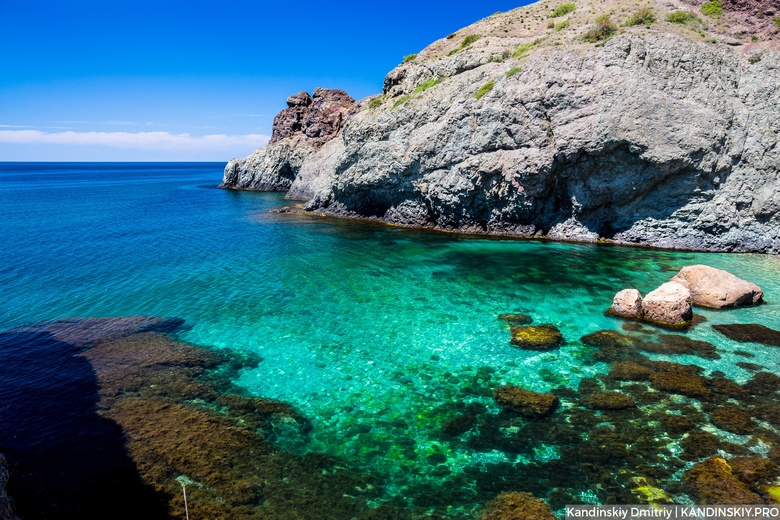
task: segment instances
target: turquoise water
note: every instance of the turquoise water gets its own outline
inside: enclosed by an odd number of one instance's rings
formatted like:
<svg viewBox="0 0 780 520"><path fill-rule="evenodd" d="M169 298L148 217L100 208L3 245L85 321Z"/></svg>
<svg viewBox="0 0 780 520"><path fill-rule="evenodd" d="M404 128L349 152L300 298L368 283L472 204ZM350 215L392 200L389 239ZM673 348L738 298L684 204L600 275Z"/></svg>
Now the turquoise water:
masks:
<svg viewBox="0 0 780 520"><path fill-rule="evenodd" d="M607 365L588 361L589 348L579 342L581 336L602 329L621 330L621 321L603 315L617 289L634 286L646 294L687 264L704 263L730 271L763 287L767 305L725 312L698 311L708 319L687 335L713 342L722 358L713 362L690 356L653 357L697 364L743 383L752 375L735 364L746 359L733 351L749 350L757 356L749 361L776 371L780 350L731 342L708 326L719 323L758 323L780 329L780 260L769 256L690 253L589 245L488 239L426 232L348 221L268 212L287 203L281 195L217 190L223 164L0 164L0 329L53 318L144 314L185 318L188 328L179 335L186 341L215 348L254 351L264 358L258 368L243 371L237 382L253 393L290 402L312 421L313 429L306 439L280 429L275 440L281 447L299 452L325 452L342 458L350 466L377 474L386 485L380 502L394 496L410 501L434 488L449 487L450 514L469 514L480 494L474 474L498 464L520 465L559 459L558 446L543 444L524 454L475 447L466 434L455 441L441 436L442 424L458 407L477 402L497 414L489 389L502 384L519 384L542 392L562 385L576 390L581 378L607 372ZM510 347L508 328L496 315L519 311L560 328L568 344L551 352L530 352Z"/></svg>

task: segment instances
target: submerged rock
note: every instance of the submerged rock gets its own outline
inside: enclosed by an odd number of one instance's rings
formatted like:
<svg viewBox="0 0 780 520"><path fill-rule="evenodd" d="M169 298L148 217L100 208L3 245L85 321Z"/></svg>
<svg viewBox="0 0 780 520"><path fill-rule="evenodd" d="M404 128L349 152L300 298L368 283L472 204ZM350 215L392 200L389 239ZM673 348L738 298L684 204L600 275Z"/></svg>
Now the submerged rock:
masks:
<svg viewBox="0 0 780 520"><path fill-rule="evenodd" d="M620 361L614 363L610 369L608 376L610 378L622 381L648 381L654 372L651 368L629 361Z"/></svg>
<svg viewBox="0 0 780 520"><path fill-rule="evenodd" d="M558 328L553 325L546 324L535 326L515 326L511 328L511 336L510 343L521 348L529 350L548 350L557 347L564 343L564 339Z"/></svg>
<svg viewBox="0 0 780 520"><path fill-rule="evenodd" d="M651 342L647 341L637 342L637 348L642 351L647 352L670 355L695 355L703 358L712 360L721 358L716 351L716 347L710 343L699 340L694 340L686 336L674 334L663 334L658 336L659 342Z"/></svg>
<svg viewBox="0 0 780 520"><path fill-rule="evenodd" d="M671 281L682 284L690 291L694 305L713 308L725 308L760 304L763 298L763 291L756 285L741 279L726 271L703 265L685 266Z"/></svg>
<svg viewBox="0 0 780 520"><path fill-rule="evenodd" d="M630 408L636 406L634 400L631 396L618 392L606 391L595 392L586 396L583 401L586 407L598 410L620 410Z"/></svg>
<svg viewBox="0 0 780 520"><path fill-rule="evenodd" d="M731 405L727 405L716 408L709 416L713 425L723 430L740 435L747 435L751 433L755 430L755 425L752 420L750 414L741 409Z"/></svg>
<svg viewBox="0 0 780 520"><path fill-rule="evenodd" d="M529 315L521 313L505 313L498 316L498 320L504 321L511 325L528 325L534 321Z"/></svg>
<svg viewBox="0 0 780 520"><path fill-rule="evenodd" d="M709 396L709 392L705 378L694 373L682 371L664 371L652 374L649 379L652 386L657 390L669 393L681 394L690 397L701 399Z"/></svg>
<svg viewBox="0 0 780 520"><path fill-rule="evenodd" d="M726 460L721 457L714 457L696 464L683 474L683 482L687 492L693 497L697 504L706 505L746 505L763 504L764 502L758 495L749 490L748 486L734 475L731 467Z"/></svg>
<svg viewBox="0 0 780 520"><path fill-rule="evenodd" d="M539 499L534 497L531 493L519 492L505 492L500 494L494 499L486 504L485 509L479 517L479 520L557 520L550 508L546 503Z"/></svg>
<svg viewBox="0 0 780 520"><path fill-rule="evenodd" d="M728 338L738 342L750 342L759 343L764 345L780 347L780 331L758 324L725 324L721 325L712 325L713 329L722 334Z"/></svg>
<svg viewBox="0 0 780 520"><path fill-rule="evenodd" d="M503 408L507 409L529 418L539 418L550 414L555 411L559 404L559 398L551 393L543 393L531 391L518 386L506 385L495 389L494 394L494 399L497 404Z"/></svg>
<svg viewBox="0 0 780 520"><path fill-rule="evenodd" d="M641 319L643 314L642 307L642 298L640 292L635 289L626 289L619 292L615 295L611 309L611 313L618 316L631 319Z"/></svg>
<svg viewBox="0 0 780 520"><path fill-rule="evenodd" d="M690 323L693 317L691 292L684 286L675 282L667 282L648 294L642 301L642 309L644 320L656 324L671 326L684 326Z"/></svg>

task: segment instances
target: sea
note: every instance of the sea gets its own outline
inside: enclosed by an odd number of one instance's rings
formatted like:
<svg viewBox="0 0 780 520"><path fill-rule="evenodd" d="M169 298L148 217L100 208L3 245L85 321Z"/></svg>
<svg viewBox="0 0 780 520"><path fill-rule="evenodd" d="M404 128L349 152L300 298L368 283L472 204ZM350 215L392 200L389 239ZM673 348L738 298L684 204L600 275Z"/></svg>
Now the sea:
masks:
<svg viewBox="0 0 780 520"><path fill-rule="evenodd" d="M529 450L512 450L479 437L480 425L449 438L441 433L444 423L472 403L487 417L503 417L492 396L480 386L520 385L534 391L578 392L582 379L597 380L610 366L589 356L594 349L579 338L603 330L625 333L625 322L605 314L616 291L633 286L645 294L668 280L684 265L705 264L727 270L763 287L765 305L726 311L695 310L706 321L683 333L645 329L644 334L679 334L716 345L719 360L690 355L646 354L653 359L702 366L704 376L715 373L744 385L757 370L744 367L746 360L776 374L780 355L778 347L732 341L711 328L717 324L760 324L780 330L780 258L770 255L705 253L460 235L273 210L294 204L282 194L218 189L224 163L0 163L0 330L6 331L54 319L145 315L182 318L186 326L174 334L178 340L209 349L257 354L263 362L237 371L232 381L250 395L288 402L312 424L305 440L277 438L278 448L299 454L320 453L335 457L347 467L376 476L384 483L376 504L389 500L443 516L476 517L484 500L502 491L523 491L523 482L508 477L562 458L565 446L541 440ZM508 313L525 313L537 324L555 325L566 340L562 346L546 351L523 350L510 344L509 326L497 316ZM576 489L581 504L610 501L591 482ZM747 438L708 425L706 429L726 441L751 446ZM0 395L19 381L0 366ZM444 487L449 505L418 499ZM16 417L5 415L0 401L0 431L12 431ZM522 419L500 428L506 438L524 427ZM679 452L676 438L668 437L668 458Z"/></svg>

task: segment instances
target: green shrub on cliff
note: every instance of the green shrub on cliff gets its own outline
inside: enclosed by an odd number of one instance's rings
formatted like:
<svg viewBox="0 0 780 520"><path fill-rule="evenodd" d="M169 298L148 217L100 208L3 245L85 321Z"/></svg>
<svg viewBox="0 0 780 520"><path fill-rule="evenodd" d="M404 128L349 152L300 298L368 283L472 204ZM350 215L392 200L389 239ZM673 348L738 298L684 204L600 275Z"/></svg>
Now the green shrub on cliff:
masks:
<svg viewBox="0 0 780 520"><path fill-rule="evenodd" d="M774 19L774 24L777 29L780 29L780 17L778 17Z"/></svg>
<svg viewBox="0 0 780 520"><path fill-rule="evenodd" d="M407 63L416 59L417 55L418 54L412 54L405 56L403 59L403 64Z"/></svg>
<svg viewBox="0 0 780 520"><path fill-rule="evenodd" d="M508 78L512 76L521 72L522 72L522 68L520 67L515 67L505 72L505 77Z"/></svg>
<svg viewBox="0 0 780 520"><path fill-rule="evenodd" d="M406 94L400 97L394 104L392 108L393 109L394 109L398 107L406 102L410 99L411 99L411 95Z"/></svg>
<svg viewBox="0 0 780 520"><path fill-rule="evenodd" d="M436 85L442 82L443 78L431 78L417 86L414 90L414 93L418 93L423 92Z"/></svg>
<svg viewBox="0 0 780 520"><path fill-rule="evenodd" d="M617 32L617 26L612 21L609 15L605 14L597 18L593 27L582 36L583 40L587 42L594 43L608 39Z"/></svg>
<svg viewBox="0 0 780 520"><path fill-rule="evenodd" d="M691 22L697 18L691 12L683 10L677 10L667 15L667 20L672 23L685 24Z"/></svg>
<svg viewBox="0 0 780 520"><path fill-rule="evenodd" d="M477 34L473 34L465 37L462 41L459 47L449 52L448 55L452 55L467 47L475 42L481 38L481 35Z"/></svg>
<svg viewBox="0 0 780 520"><path fill-rule="evenodd" d="M570 21L567 19L556 26L555 29L556 32L560 31L570 26Z"/></svg>
<svg viewBox="0 0 780 520"><path fill-rule="evenodd" d="M562 16L574 11L576 7L575 3L565 3L560 6L553 11L549 16L553 18Z"/></svg>
<svg viewBox="0 0 780 520"><path fill-rule="evenodd" d="M517 47L513 53L513 57L518 58L522 56L526 52L533 47L540 43L543 40L540 38L528 43L522 44Z"/></svg>
<svg viewBox="0 0 780 520"><path fill-rule="evenodd" d="M384 97L377 97L369 102L368 107L371 109L377 108L382 105L384 101Z"/></svg>
<svg viewBox="0 0 780 520"><path fill-rule="evenodd" d="M650 25L656 21L656 17L654 11L648 7L644 7L639 10L633 13L626 22L626 26L645 25Z"/></svg>
<svg viewBox="0 0 780 520"><path fill-rule="evenodd" d="M494 88L495 84L495 80L491 80L480 87L474 95L475 99L480 99Z"/></svg>
<svg viewBox="0 0 780 520"><path fill-rule="evenodd" d="M701 11L704 15L712 17L718 17L722 14L723 10L723 2L720 0L712 0L701 5Z"/></svg>

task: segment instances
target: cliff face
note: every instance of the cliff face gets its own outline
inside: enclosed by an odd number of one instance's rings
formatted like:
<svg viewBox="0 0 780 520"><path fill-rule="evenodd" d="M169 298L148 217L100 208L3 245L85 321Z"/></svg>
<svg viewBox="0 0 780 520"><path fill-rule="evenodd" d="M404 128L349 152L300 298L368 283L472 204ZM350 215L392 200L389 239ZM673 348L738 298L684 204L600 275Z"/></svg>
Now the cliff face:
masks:
<svg viewBox="0 0 780 520"><path fill-rule="evenodd" d="M288 108L279 113L274 119L272 136L267 147L260 149L245 159L232 159L225 168L225 175L221 187L270 191L285 191L289 189L305 159L320 148L325 143L341 133L345 120L361 107L343 90L317 88L311 97L307 92L303 91L291 96L287 99Z"/></svg>
<svg viewBox="0 0 780 520"><path fill-rule="evenodd" d="M557 4L539 4L490 17L432 45L387 75L383 96L347 119L340 134L296 163L300 148L294 138L282 139L250 156L263 158L251 178L290 179L288 197L307 200L306 210L331 215L377 219L398 224L460 231L592 241L601 239L622 243L705 250L780 252L780 87L780 57L777 42L762 34L759 42L727 31L723 17L710 20L700 14L682 25L666 21L666 14L687 5L649 4L657 20L651 25L624 26L636 7L615 2L577 3L575 13L549 18ZM603 11L611 12L617 34L603 42L587 43L581 38ZM288 157L291 173L275 165L278 156ZM743 26L751 20L741 12L722 16L742 16ZM231 187L228 164L224 185Z"/></svg>

